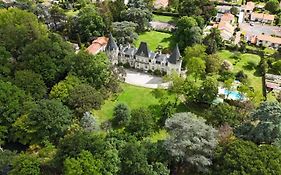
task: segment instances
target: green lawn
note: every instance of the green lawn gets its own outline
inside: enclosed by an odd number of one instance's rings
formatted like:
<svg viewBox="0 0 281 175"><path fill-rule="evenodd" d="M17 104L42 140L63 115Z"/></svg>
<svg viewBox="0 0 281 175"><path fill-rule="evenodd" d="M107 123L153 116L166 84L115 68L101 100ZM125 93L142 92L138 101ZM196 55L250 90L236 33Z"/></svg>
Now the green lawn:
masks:
<svg viewBox="0 0 281 175"><path fill-rule="evenodd" d="M164 48L169 47L172 35L167 33L160 32L154 31L150 31L139 35L138 39L134 43L137 48L141 42L147 42L148 46L151 51L155 51L158 46L159 45L160 45Z"/></svg>
<svg viewBox="0 0 281 175"><path fill-rule="evenodd" d="M176 22L177 18L170 16L157 15L153 15L153 20L152 18L153 21L168 22Z"/></svg>
<svg viewBox="0 0 281 175"><path fill-rule="evenodd" d="M239 61L238 62L234 59L230 57L235 53L225 50L221 50L223 51L218 52L218 55L224 60L229 60L233 65L234 63L232 72L236 73L241 70L243 70L248 76L249 82L252 87L254 87L255 91L258 95L262 95L262 81L260 76L257 76L256 71L255 69L251 70L247 68L248 63L249 61L255 63L257 66L260 61L260 57L257 55L245 53L246 54L241 54L241 60ZM235 63L236 61L237 63L235 65Z"/></svg>
<svg viewBox="0 0 281 175"><path fill-rule="evenodd" d="M127 84L123 84L121 85L123 90L118 96L116 99L111 99L107 100L100 110L96 111L94 111L95 116L98 118L99 122L102 122L112 118L113 112L113 110L116 104L120 103L124 103L128 105L131 109L133 109L141 107L147 107L151 105L154 105L159 103L159 98L155 97L153 89L139 87ZM167 94L167 92L163 90L164 93Z"/></svg>

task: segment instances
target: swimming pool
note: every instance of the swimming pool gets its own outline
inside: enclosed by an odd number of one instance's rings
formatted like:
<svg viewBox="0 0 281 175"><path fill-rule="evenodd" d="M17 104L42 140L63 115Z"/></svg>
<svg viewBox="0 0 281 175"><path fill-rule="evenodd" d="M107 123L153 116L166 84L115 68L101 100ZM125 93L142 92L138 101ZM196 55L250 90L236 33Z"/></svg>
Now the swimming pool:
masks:
<svg viewBox="0 0 281 175"><path fill-rule="evenodd" d="M226 98L234 100L244 100L245 98L245 96L239 92L235 91L231 91L224 89L224 94L226 97Z"/></svg>

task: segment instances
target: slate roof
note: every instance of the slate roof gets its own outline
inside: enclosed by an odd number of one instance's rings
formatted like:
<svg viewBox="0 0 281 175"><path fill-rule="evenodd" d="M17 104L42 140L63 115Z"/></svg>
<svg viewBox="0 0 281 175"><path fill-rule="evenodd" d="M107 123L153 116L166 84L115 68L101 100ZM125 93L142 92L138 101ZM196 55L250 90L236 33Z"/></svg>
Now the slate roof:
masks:
<svg viewBox="0 0 281 175"><path fill-rule="evenodd" d="M109 35L109 40L107 44L106 49L107 50L111 51L115 49L118 49L118 47L115 41L114 40L114 39L111 33Z"/></svg>
<svg viewBox="0 0 281 175"><path fill-rule="evenodd" d="M136 53L136 55L144 57L149 57L150 56L149 52L150 53L146 42L141 42L139 47Z"/></svg>
<svg viewBox="0 0 281 175"><path fill-rule="evenodd" d="M180 52L178 46L178 44L177 44L172 53L168 59L169 62L173 64L176 64L177 62L180 58L181 57Z"/></svg>
<svg viewBox="0 0 281 175"><path fill-rule="evenodd" d="M125 55L134 56L137 50L134 48L125 48L124 51L123 51Z"/></svg>

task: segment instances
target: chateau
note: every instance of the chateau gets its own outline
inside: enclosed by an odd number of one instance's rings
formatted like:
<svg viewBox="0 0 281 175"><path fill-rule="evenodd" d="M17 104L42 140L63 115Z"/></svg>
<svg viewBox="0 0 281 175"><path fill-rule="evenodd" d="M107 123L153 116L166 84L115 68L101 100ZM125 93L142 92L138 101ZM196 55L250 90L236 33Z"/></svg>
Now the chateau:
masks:
<svg viewBox="0 0 281 175"><path fill-rule="evenodd" d="M159 70L157 71L168 73L166 74L171 74L172 72L176 72L180 75L181 69L182 61L178 46L175 47L170 55L168 54L163 54L160 52L156 53L152 52L148 49L147 43L143 42L142 41L138 49L130 46L124 46L120 45L119 48L110 33L108 42L105 48L105 51L109 58L112 63L112 64L116 65L121 63L122 64L126 64L130 65L130 67L141 70L148 71L154 71Z"/></svg>

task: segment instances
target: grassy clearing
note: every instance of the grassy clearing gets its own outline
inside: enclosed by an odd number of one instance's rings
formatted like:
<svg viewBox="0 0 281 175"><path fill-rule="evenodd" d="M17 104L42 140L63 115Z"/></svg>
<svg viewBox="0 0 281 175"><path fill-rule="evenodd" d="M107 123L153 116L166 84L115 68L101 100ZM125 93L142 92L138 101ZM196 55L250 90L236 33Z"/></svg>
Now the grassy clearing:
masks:
<svg viewBox="0 0 281 175"><path fill-rule="evenodd" d="M241 60L237 62L238 61L231 57L235 54L234 53L226 50L221 50L223 51L218 52L218 54L223 60L227 60L231 62L233 65L233 72L236 73L239 71L243 70L248 76L249 81L250 85L254 88L258 95L262 96L262 82L261 77L257 74L255 69L250 69L248 68L249 62L253 63L256 65L258 65L260 61L260 57L257 55L245 53L246 54L241 54ZM236 65L235 63L236 61Z"/></svg>
<svg viewBox="0 0 281 175"><path fill-rule="evenodd" d="M177 19L176 17L169 16L157 15L153 15L153 20L152 18L153 21L168 22L175 23Z"/></svg>
<svg viewBox="0 0 281 175"><path fill-rule="evenodd" d="M136 42L134 43L136 46L137 47L139 46L140 42L147 42L148 46L151 51L155 51L158 46L160 45L164 48L166 48L170 46L170 43L172 35L168 33L159 32L155 31L150 31L139 35L139 36Z"/></svg>
<svg viewBox="0 0 281 175"><path fill-rule="evenodd" d="M154 105L159 104L159 98L158 98L153 94L154 90L152 89L140 87L135 86L127 84L123 84L121 85L123 90L118 96L116 99L111 99L107 100L100 110L94 111L95 116L97 116L100 122L102 122L111 119L113 114L113 110L116 104L120 103L124 103L128 105L130 109L134 109L142 107L149 107L150 105ZM165 90L164 93L168 94Z"/></svg>

